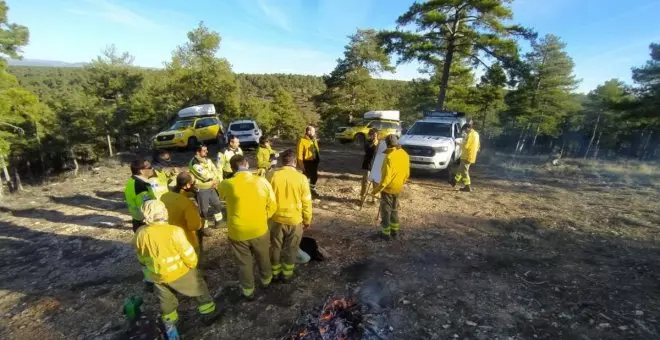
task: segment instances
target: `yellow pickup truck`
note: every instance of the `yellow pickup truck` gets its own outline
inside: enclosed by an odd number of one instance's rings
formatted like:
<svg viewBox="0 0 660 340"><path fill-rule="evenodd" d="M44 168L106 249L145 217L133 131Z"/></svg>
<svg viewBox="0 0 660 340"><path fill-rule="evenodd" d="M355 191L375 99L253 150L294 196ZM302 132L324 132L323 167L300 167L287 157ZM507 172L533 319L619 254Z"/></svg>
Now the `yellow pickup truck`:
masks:
<svg viewBox="0 0 660 340"><path fill-rule="evenodd" d="M173 125L153 137L153 147L157 149L168 148L185 148L192 149L200 142L213 142L224 143L224 133L221 120L217 117L214 104L203 104L182 109L177 114L178 118Z"/></svg>
<svg viewBox="0 0 660 340"><path fill-rule="evenodd" d="M367 138L368 132L372 127L378 129L378 137L380 141L388 135L395 134L400 137L401 131L401 127L400 122L388 120L370 120L368 121L362 121L351 127L340 127L335 134L336 139L343 143L354 143L358 145L363 145Z"/></svg>
<svg viewBox="0 0 660 340"><path fill-rule="evenodd" d="M343 143L354 143L358 145L364 145L368 135L368 131L372 128L378 129L378 138L381 140L391 134L401 135L400 112L393 110L379 110L377 111L369 111L364 113L363 120L356 123L349 127L342 127L338 128L335 134L335 139L336 139Z"/></svg>

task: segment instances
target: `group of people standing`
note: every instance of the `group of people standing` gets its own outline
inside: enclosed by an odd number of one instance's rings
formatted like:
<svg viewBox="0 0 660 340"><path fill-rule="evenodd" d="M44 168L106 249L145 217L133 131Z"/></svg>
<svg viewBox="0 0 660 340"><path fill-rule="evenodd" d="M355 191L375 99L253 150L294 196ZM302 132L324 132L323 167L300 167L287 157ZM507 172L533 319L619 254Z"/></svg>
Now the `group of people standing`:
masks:
<svg viewBox="0 0 660 340"><path fill-rule="evenodd" d="M197 266L203 253L203 237L209 235L207 228L216 227L221 220L226 220L228 240L238 267L241 293L245 300L254 300L256 286L252 263L257 263L259 285L265 288L274 280L288 282L293 279L297 253L304 229L309 228L312 220L312 191L316 195L315 186L320 156L314 128L309 126L296 151L289 149L278 154L273 151L267 137L262 138L257 154L257 171L253 174L236 137L230 137L227 148L219 153L215 163L209 158L207 146L198 145L186 171L168 174L161 164L169 161L169 153L162 152L151 162L142 159L131 162L132 175L125 187L125 198L132 217L138 259L143 269L146 287L157 292L160 301L161 313L169 338L177 338L178 302L175 293L196 298L202 322L207 325L218 319L220 313ZM282 166L274 171L271 167L279 156ZM173 188L168 185L171 180L175 182ZM226 208L226 217L221 213Z"/></svg>
<svg viewBox="0 0 660 340"><path fill-rule="evenodd" d="M151 162L137 159L131 163L132 176L125 187L125 197L131 215L138 259L142 266L147 287L155 288L159 298L162 317L170 338L177 338L178 302L175 293L196 298L202 322L208 325L218 319L220 313L197 266L203 251L203 237L209 235L208 228L217 227L221 220L226 220L228 240L238 267L241 293L245 300L254 300L256 286L253 265L256 261L260 286L266 289L274 280L288 282L293 278L298 249L304 229L310 228L312 220L312 198L318 196L316 189L320 154L315 128L308 125L295 150L288 149L279 154L272 150L268 137L262 138L257 153L257 171L253 174L236 137L229 137L227 148L219 153L215 163L209 158L207 146L199 145L186 170L179 173L168 173L163 165L169 160L169 154L163 152ZM365 172L361 194L380 198L381 229L379 235L386 239L396 238L400 230L399 209L399 196L410 176L410 159L399 143L396 135L387 135L384 141L386 146L380 180L368 194L369 172L378 149L378 130L371 129L362 165ZM474 161L479 142L470 121L460 169L452 184L462 181L469 190L469 167ZM273 171L272 166L279 157L282 166ZM175 185L170 188L168 183L173 177ZM226 216L221 215L226 207Z"/></svg>

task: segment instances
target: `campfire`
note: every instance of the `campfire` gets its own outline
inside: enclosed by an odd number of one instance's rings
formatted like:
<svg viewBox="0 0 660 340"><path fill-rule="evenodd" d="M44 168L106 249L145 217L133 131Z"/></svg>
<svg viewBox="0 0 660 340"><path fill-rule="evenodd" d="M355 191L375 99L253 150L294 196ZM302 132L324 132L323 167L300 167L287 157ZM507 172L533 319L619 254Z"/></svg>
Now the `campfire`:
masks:
<svg viewBox="0 0 660 340"><path fill-rule="evenodd" d="M341 340L360 339L363 332L362 321L362 315L359 304L353 299L340 297L329 297L324 304L321 310L305 315L295 324L293 329L287 339L294 340Z"/></svg>

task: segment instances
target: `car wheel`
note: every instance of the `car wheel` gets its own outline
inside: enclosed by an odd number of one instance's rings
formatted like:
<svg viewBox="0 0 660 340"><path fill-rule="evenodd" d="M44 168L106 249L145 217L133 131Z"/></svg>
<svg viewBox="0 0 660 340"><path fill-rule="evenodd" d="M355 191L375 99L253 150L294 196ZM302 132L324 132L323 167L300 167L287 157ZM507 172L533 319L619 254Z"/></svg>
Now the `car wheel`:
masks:
<svg viewBox="0 0 660 340"><path fill-rule="evenodd" d="M361 134L357 134L354 139L354 144L357 146L364 146L365 142L366 142L364 134L360 133Z"/></svg>
<svg viewBox="0 0 660 340"><path fill-rule="evenodd" d="M197 144L197 138L195 137L190 137L187 142L187 148L190 150L194 150L196 148Z"/></svg>

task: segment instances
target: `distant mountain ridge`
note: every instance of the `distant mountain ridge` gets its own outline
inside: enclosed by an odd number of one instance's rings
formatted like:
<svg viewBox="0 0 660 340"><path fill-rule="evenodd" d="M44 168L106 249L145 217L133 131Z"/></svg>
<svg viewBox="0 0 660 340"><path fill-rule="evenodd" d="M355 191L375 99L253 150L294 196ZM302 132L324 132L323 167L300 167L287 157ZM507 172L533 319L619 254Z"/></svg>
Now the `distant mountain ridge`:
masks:
<svg viewBox="0 0 660 340"><path fill-rule="evenodd" d="M8 65L13 66L30 66L53 67L83 67L87 64L83 62L72 63L60 61L51 60L31 59L21 59L23 60L8 59L7 61Z"/></svg>

